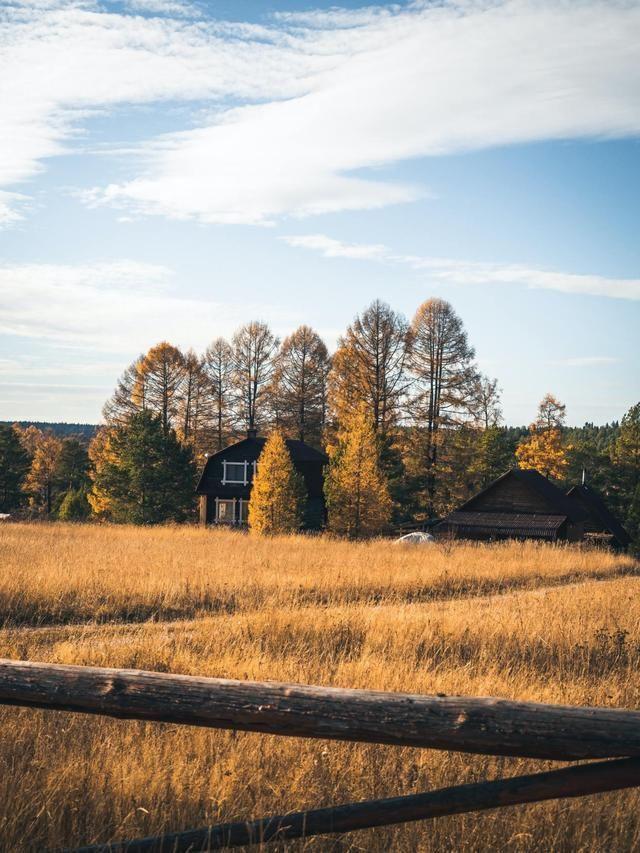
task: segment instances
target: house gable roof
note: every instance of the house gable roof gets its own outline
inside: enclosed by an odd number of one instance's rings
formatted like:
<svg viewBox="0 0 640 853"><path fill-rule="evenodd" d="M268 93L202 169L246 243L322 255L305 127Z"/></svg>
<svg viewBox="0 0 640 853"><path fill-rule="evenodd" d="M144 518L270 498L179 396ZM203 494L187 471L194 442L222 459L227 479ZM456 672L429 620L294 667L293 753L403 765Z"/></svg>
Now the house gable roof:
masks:
<svg viewBox="0 0 640 853"><path fill-rule="evenodd" d="M236 442L209 456L200 476L196 489L196 493L203 493L210 472L229 454L237 458L244 455L248 460L257 460L261 453L266 442L266 437L250 436L240 441ZM297 464L314 463L323 467L328 461L328 457L324 454L303 441L286 438L285 442L293 463ZM231 487L228 491L234 492L239 489Z"/></svg>
<svg viewBox="0 0 640 853"><path fill-rule="evenodd" d="M285 439L286 446L293 462L306 462L310 461L324 464L328 462L328 458L325 454L303 441L291 439ZM209 456L209 460L215 460L223 458L230 450L241 450L252 451L252 455L256 456L260 454L267 440L265 437L258 436L254 437L248 437L238 442L236 442Z"/></svg>
<svg viewBox="0 0 640 853"><path fill-rule="evenodd" d="M567 492L567 496L580 504L582 508L586 507L590 516L601 525L604 530L608 530L623 547L629 546L631 540L630 536L606 505L601 496L588 484L574 486Z"/></svg>
<svg viewBox="0 0 640 853"><path fill-rule="evenodd" d="M473 511L473 505L481 497L494 489L509 478L515 479L538 494L548 506L550 514L565 516L573 523L584 521L587 515L578 503L565 495L563 491L536 470L512 468L499 477L461 506L458 511Z"/></svg>

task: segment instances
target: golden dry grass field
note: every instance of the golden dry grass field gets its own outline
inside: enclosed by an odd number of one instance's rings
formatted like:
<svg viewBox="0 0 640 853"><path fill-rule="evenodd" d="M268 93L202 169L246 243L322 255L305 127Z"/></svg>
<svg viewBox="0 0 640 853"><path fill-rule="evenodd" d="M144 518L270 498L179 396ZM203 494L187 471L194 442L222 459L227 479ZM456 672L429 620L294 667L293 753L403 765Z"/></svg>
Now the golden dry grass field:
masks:
<svg viewBox="0 0 640 853"><path fill-rule="evenodd" d="M356 544L302 537L262 540L239 533L196 529L3 524L0 528L0 656L52 662L140 668L181 673L430 693L439 692L633 708L640 707L640 566L630 558L576 548L525 544L398 547L384 541ZM39 850L146 835L360 799L402 794L551 767L549 763L411 749L280 738L4 707L0 711L0 850ZM288 844L286 850L387 851L628 851L640 849L640 792L629 792L509 809Z"/></svg>

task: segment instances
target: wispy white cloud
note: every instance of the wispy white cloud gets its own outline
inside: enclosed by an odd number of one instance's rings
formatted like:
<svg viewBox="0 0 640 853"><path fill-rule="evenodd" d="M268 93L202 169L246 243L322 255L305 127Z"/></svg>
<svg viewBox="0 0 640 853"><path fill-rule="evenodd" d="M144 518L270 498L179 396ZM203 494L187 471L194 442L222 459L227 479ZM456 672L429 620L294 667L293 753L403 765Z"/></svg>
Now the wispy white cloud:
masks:
<svg viewBox="0 0 640 853"><path fill-rule="evenodd" d="M42 170L47 159L72 150L74 137L87 116L125 104L149 104L172 101L209 101L213 104L234 98L249 102L274 96L289 97L302 93L304 74L332 63L332 57L304 56L282 44L280 31L255 33L243 25L154 17L144 17L105 11L96 4L59 0L38 2L13 3L0 8L0 113L3 117L0 138L0 190L30 180ZM10 221L6 209L13 199L4 196L3 221Z"/></svg>
<svg viewBox="0 0 640 853"><path fill-rule="evenodd" d="M179 295L170 270L161 266L130 261L78 265L56 265L34 264L0 265L0 334L16 336L50 342L60 346L91 350L91 363L100 362L100 353L118 353L137 354L164 337L180 345L204 348L211 339L254 317L264 318L278 329L295 320L289 309L272 305L231 301L223 303L201 299L189 299ZM7 369L4 375L16 375Z"/></svg>
<svg viewBox="0 0 640 853"><path fill-rule="evenodd" d="M205 221L267 223L286 215L303 216L331 211L372 208L419 198L422 188L387 180L365 170L411 158L535 140L580 137L619 136L640 132L640 84L636 70L640 59L640 6L619 2L562 3L527 0L414 4L383 13L375 7L352 16L342 11L295 18L294 40L311 53L321 49L335 57L334 66L306 76L304 94L284 100L274 95L271 102L234 108L205 126L165 137L146 147L147 169L133 180L107 187L100 197L107 203L128 204L143 212Z"/></svg>
<svg viewBox="0 0 640 853"><path fill-rule="evenodd" d="M168 17L133 16L59 0L45 8L11 5L0 23L2 137L0 185L7 187L35 175L45 159L65 151L88 112L120 104L204 100L210 103L208 120L142 144L131 164L130 179L95 188L90 200L150 213L209 222L268 223L285 216L377 207L418 198L424 190L363 171L411 158L544 139L617 137L640 133L640 4L626 0L586 0L558 3L553 0L449 0L279 15L267 26L183 19L181 0L129 0L163 7Z"/></svg>
<svg viewBox="0 0 640 853"><path fill-rule="evenodd" d="M135 12L149 13L153 15L163 15L173 17L183 17L190 18L199 17L203 14L197 5L179 0L125 0L125 7Z"/></svg>
<svg viewBox="0 0 640 853"><path fill-rule="evenodd" d="M620 359L615 357L607 356L581 356L579 357L571 357L565 359L558 363L570 367L575 367L579 368L584 367L606 366L620 363Z"/></svg>
<svg viewBox="0 0 640 853"><path fill-rule="evenodd" d="M522 265L477 262L426 256L400 254L381 244L358 244L346 243L322 234L286 236L280 238L294 248L304 248L319 252L327 258L344 258L373 261L404 266L425 273L431 281L460 285L507 284L521 285L531 289L540 289L621 299L640 300L640 279L609 278L603 276L578 274L538 269Z"/></svg>
<svg viewBox="0 0 640 853"><path fill-rule="evenodd" d="M28 208L29 204L29 199L23 194L5 191L0 190L0 229L7 226L15 223L24 218L24 210Z"/></svg>
<svg viewBox="0 0 640 853"><path fill-rule="evenodd" d="M369 244L347 243L323 234L310 234L306 235L286 235L279 238L294 248L304 248L320 252L324 256L330 258L346 258L360 260L387 261L397 258L385 244Z"/></svg>

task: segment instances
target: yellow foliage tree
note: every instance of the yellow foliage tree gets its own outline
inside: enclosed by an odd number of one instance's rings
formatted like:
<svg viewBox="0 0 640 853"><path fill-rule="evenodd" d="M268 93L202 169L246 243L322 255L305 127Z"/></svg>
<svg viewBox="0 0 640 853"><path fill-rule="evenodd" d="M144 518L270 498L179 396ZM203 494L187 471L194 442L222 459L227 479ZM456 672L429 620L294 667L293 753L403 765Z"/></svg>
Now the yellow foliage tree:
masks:
<svg viewBox="0 0 640 853"><path fill-rule="evenodd" d="M32 506L42 513L51 514L53 490L58 462L63 443L51 432L44 432L32 426L22 432L20 438L23 445L31 455L31 466L23 484L23 489L30 497L30 502Z"/></svg>
<svg viewBox="0 0 640 853"><path fill-rule="evenodd" d="M372 422L365 406L361 405L356 411L346 416L338 433L336 445L329 448L330 465L325 487L329 516L329 527L334 532L355 539L371 536L381 533L389 522L392 506L386 483L380 469L378 448Z"/></svg>
<svg viewBox="0 0 640 853"><path fill-rule="evenodd" d="M87 497L89 504L94 515L101 519L108 519L112 504L111 497L99 484L101 474L109 464L113 464L117 461L117 457L113 449L112 440L115 433L115 427L103 427L97 431L89 446L89 455L92 465L90 476L93 481L93 486Z"/></svg>
<svg viewBox="0 0 640 853"><path fill-rule="evenodd" d="M295 470L282 433L276 429L268 438L259 459L249 501L248 518L250 528L253 532L263 535L272 535L294 533L301 528L304 500L304 486L301 478Z"/></svg>
<svg viewBox="0 0 640 853"><path fill-rule="evenodd" d="M566 448L563 446L560 428L541 429L534 424L530 428L530 435L521 441L516 449L515 453L519 466L524 469L535 469L547 478L562 479L568 464Z"/></svg>

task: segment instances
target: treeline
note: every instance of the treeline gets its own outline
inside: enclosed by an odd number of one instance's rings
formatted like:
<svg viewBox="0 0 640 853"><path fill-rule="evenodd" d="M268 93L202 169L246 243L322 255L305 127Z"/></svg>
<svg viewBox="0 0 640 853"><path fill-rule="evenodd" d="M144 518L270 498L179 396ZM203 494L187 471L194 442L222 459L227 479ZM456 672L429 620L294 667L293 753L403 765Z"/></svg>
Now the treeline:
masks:
<svg viewBox="0 0 640 853"><path fill-rule="evenodd" d="M59 422L33 421L0 421L0 426L8 426L15 425L23 429L33 426L44 432L50 432L60 438L70 437L71 438L77 438L87 445L94 436L99 428L98 424Z"/></svg>
<svg viewBox="0 0 640 853"><path fill-rule="evenodd" d="M534 422L527 428L503 427L499 382L480 373L464 325L449 302L430 298L419 307L410 322L378 299L356 317L340 338L333 356L315 330L303 325L281 342L265 322L251 322L238 329L230 340L218 338L200 355L163 341L138 357L124 372L103 412L105 424L91 442L83 484L71 487L78 507L84 494L83 512L115 520L152 521L188 518L193 511L193 481L206 456L245 435L250 428L266 435L276 430L329 451L333 463L328 482L336 483L338 461L354 443L353 431L371 431L372 440L351 457L373 462L388 499L378 525L430 519L444 515L514 464L534 468L564 484L579 482L585 469L589 481L604 494L633 534L638 532L640 509L640 404L632 408L619 424L566 428L564 406L550 394L542 401ZM27 451L28 471L4 509L26 500L33 512L58 513L68 491L49 450L37 452L17 427L18 444ZM40 430L44 447L51 433Z"/></svg>

